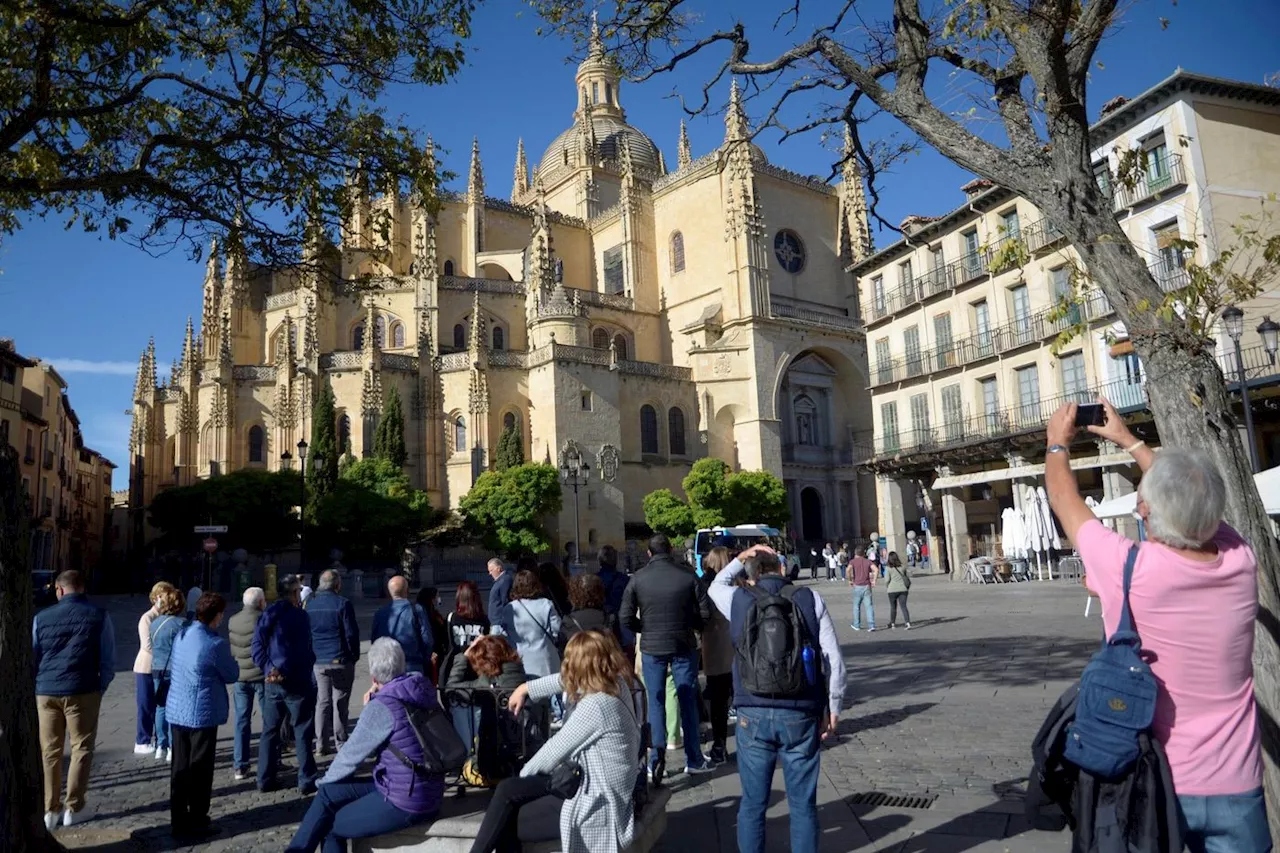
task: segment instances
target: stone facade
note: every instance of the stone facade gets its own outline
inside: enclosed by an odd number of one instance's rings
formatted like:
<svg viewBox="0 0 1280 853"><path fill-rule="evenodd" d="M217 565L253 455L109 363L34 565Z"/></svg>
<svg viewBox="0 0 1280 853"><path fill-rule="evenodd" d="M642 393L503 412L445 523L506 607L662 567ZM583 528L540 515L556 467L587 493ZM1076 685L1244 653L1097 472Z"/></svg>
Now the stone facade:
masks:
<svg viewBox="0 0 1280 853"><path fill-rule="evenodd" d="M556 461L572 441L594 472L579 502L585 554L624 537L625 525L643 522L642 497L656 488L679 488L692 462L711 453L739 468L770 470L786 479L799 537L860 536L874 518L873 489L852 468L855 444L871 440L865 349L853 279L844 269L870 250L860 174L850 168L838 188L772 166L751 141L737 86L732 90L723 145L694 160L683 133L675 172L650 138L625 122L616 68L595 38L578 74L572 126L553 141L531 175L520 143L511 201L486 196L479 146L473 146L465 193L442 193L434 215L392 189L375 196L358 172L359 200L335 248L315 236L310 255L328 265L329 277L306 272L270 275L250 269L235 246L210 253L199 335L189 321L181 359L161 382L152 345L142 355L134 402L131 505L142 507L162 488L249 466L271 468L310 431L311 404L320 381L331 382L337 401L340 432L356 455L369 451L386 392L396 386L405 404L409 475L437 506L456 506L480 472L490 467L504 425L519 427L527 459ZM558 520L557 548L573 538L572 498Z"/></svg>

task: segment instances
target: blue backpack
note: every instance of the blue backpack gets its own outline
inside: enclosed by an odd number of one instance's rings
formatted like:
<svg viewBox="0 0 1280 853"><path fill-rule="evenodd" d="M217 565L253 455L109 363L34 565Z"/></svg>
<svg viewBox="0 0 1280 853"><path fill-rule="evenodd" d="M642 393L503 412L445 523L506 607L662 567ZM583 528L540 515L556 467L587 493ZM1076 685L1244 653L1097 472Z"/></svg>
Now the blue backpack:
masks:
<svg viewBox="0 0 1280 853"><path fill-rule="evenodd" d="M1133 623L1129 600L1131 581L1138 550L1136 545L1131 548L1126 560L1123 577L1123 605L1117 630L1108 638L1086 666L1080 680L1080 689L1074 722L1068 727L1064 755L1072 764L1103 779L1115 779L1129 771L1141 753L1139 734L1148 730L1153 721L1158 687L1155 677L1141 655L1141 641Z"/></svg>

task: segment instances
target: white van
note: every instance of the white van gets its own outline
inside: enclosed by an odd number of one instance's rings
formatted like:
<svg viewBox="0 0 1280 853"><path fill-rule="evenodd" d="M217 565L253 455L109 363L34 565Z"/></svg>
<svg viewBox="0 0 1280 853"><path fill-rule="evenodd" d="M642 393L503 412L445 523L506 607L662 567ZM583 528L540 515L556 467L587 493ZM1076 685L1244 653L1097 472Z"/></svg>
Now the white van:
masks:
<svg viewBox="0 0 1280 853"><path fill-rule="evenodd" d="M781 532L775 528L760 524L747 524L728 527L717 527L698 530L694 540L694 551L695 567L702 576L702 558L716 545L722 544L729 548L731 552L736 553L758 544L765 544L780 551L783 543Z"/></svg>

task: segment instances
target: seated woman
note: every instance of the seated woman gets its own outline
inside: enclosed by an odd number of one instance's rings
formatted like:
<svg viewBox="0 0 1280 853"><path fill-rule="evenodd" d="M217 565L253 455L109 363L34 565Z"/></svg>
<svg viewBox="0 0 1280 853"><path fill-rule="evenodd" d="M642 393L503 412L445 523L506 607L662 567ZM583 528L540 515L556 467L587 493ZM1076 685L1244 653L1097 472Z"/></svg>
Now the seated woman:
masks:
<svg viewBox="0 0 1280 853"><path fill-rule="evenodd" d="M559 674L540 678L518 688L511 698L511 709L517 713L527 700L537 701L565 692L573 706L564 727L547 742L523 768L519 777L506 778L498 785L470 853L506 853L521 850L517 830L520 807L550 793L551 772L564 761L576 761L583 770L578 792L562 804L559 823L562 853L616 853L631 843L635 830L633 802L641 734L629 668L615 637L601 631L584 631L569 640Z"/></svg>
<svg viewBox="0 0 1280 853"><path fill-rule="evenodd" d="M357 725L339 751L325 776L319 780L315 798L287 849L291 853L312 853L323 844L324 853L342 853L348 839L381 835L432 819L440 808L444 790L443 775L418 776L387 748L393 743L412 763L424 761L423 751L404 709L408 705L426 708L438 705L436 690L429 678L419 673L407 673L403 649L396 640L384 636L371 645L367 658L373 685L365 697L366 704ZM376 760L372 781L351 781L351 777L366 758Z"/></svg>
<svg viewBox="0 0 1280 853"><path fill-rule="evenodd" d="M445 674L444 703L450 712L454 727L474 758L487 768L491 763L494 752L485 752L486 747L498 748L497 717L497 695L485 693L473 696L472 691L495 689L507 691L513 690L526 682L528 678L514 648L500 635L486 635L478 638L463 652L453 656L449 672Z"/></svg>

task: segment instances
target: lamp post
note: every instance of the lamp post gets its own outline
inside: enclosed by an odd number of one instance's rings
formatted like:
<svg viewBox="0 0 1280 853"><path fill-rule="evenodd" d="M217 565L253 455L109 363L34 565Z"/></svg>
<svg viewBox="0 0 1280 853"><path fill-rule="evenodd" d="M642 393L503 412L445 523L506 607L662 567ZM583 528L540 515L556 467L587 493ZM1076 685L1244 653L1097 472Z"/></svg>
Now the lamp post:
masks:
<svg viewBox="0 0 1280 853"><path fill-rule="evenodd" d="M574 564L581 566L581 537L578 489L586 486L589 480L590 472L590 466L583 460L580 452L572 442L561 454L561 461L560 470L563 483L572 487L574 496L575 528L575 545Z"/></svg>
<svg viewBox="0 0 1280 853"><path fill-rule="evenodd" d="M305 481L308 443L304 439L300 439L296 446L299 460L302 498L299 508L299 519L300 523L299 536L299 564L300 574L305 576L305 520L306 486Z"/></svg>
<svg viewBox="0 0 1280 853"><path fill-rule="evenodd" d="M1244 313L1238 306L1232 305L1224 309L1221 316L1226 331L1233 343L1237 375L1241 393L1249 455L1253 473L1257 473L1260 469L1256 445L1256 440L1246 375L1243 363L1241 343L1243 328ZM1258 328L1259 333L1263 334L1263 325ZM1275 338L1275 331L1269 333Z"/></svg>

